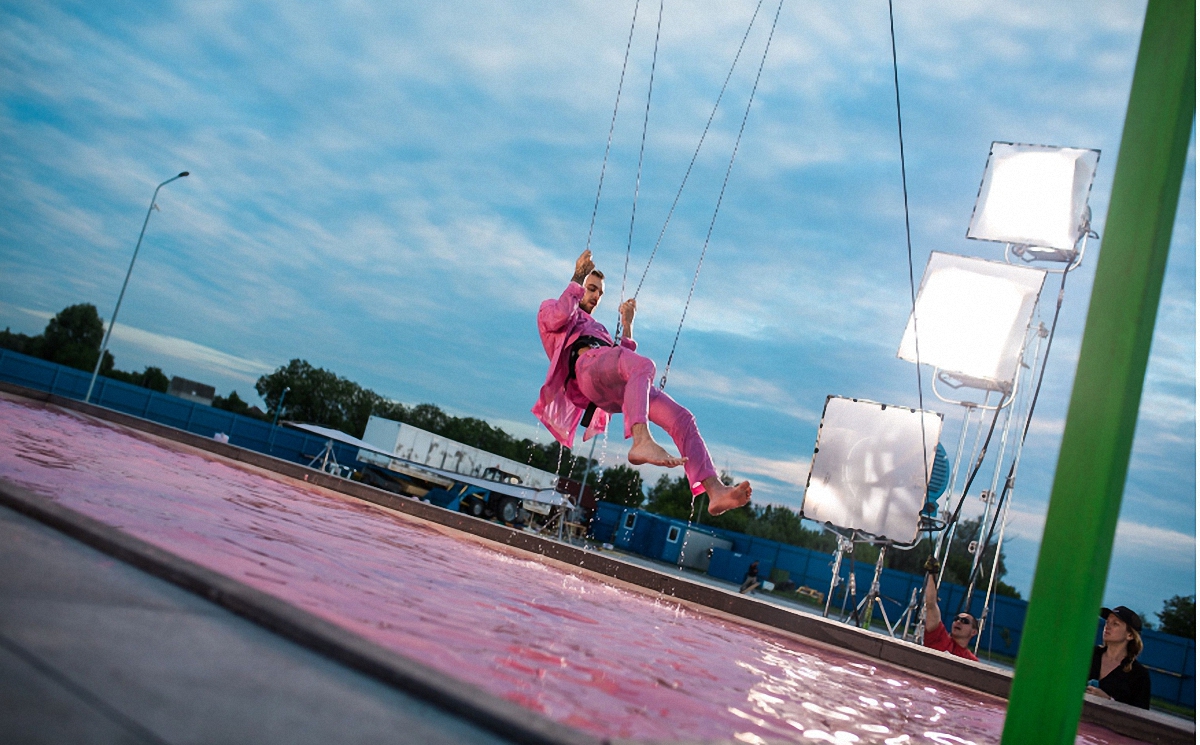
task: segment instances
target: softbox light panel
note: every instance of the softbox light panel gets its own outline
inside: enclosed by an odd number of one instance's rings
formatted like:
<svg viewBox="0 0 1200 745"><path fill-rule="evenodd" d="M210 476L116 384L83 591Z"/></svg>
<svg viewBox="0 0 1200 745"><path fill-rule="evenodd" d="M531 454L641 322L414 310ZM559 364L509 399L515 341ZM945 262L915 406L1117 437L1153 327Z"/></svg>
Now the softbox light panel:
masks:
<svg viewBox="0 0 1200 745"><path fill-rule="evenodd" d="M844 529L852 529L899 543L910 543L916 540L919 527L920 513L925 503L928 483L942 426L941 414L829 395L822 417L801 510L804 517ZM924 446L922 438L922 419L924 423Z"/></svg>
<svg viewBox="0 0 1200 745"><path fill-rule="evenodd" d="M1100 154L1099 150L993 142L967 234L967 238L1058 249L1071 254L1081 234L1087 202Z"/></svg>
<svg viewBox="0 0 1200 745"><path fill-rule="evenodd" d="M915 317L911 314L898 351L899 358L916 363L919 342L920 362L953 374L977 387L1006 391L1017 374L1024 338L1046 275L1045 270L933 251L926 267L916 302Z"/></svg>

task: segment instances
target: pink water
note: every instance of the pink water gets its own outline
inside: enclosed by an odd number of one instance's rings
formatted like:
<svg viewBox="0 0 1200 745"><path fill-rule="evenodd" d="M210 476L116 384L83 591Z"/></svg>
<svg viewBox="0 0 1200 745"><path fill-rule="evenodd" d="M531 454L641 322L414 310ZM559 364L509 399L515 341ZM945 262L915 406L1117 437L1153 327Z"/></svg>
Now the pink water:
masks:
<svg viewBox="0 0 1200 745"><path fill-rule="evenodd" d="M34 408L0 397L0 476L100 521L282 599L389 648L557 720L602 736L660 740L821 741L840 743L997 743L1004 715L1002 703L895 668L733 622L491 548L375 506L80 416ZM1077 742L1118 744L1135 741L1083 724Z"/></svg>

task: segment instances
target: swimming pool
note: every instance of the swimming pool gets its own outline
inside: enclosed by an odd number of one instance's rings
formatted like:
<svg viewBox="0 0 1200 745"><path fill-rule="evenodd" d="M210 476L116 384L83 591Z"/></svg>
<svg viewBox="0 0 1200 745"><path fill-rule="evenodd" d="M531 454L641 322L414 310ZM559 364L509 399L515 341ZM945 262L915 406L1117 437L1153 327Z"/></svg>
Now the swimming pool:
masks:
<svg viewBox="0 0 1200 745"><path fill-rule="evenodd" d="M598 735L636 739L899 743L998 742L1005 702L872 661L710 614L504 550L358 500L87 418L0 399L0 476L70 508L288 602L391 649L559 721ZM1080 743L1128 743L1132 740L1083 724Z"/></svg>

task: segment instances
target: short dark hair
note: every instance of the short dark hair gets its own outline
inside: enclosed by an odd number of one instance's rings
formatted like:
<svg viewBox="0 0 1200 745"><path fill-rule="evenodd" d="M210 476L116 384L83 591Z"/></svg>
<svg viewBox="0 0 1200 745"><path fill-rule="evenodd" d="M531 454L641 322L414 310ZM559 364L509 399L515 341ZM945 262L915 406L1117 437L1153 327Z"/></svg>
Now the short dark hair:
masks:
<svg viewBox="0 0 1200 745"><path fill-rule="evenodd" d="M605 276L603 272L597 268L595 268L588 274L597 276L600 280L604 280Z"/></svg>

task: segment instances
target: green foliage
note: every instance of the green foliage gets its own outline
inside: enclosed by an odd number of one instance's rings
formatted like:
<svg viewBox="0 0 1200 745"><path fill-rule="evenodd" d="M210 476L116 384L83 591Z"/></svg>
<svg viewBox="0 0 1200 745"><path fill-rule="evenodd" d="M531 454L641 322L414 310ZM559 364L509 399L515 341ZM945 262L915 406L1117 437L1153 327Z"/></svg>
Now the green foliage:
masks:
<svg viewBox="0 0 1200 745"><path fill-rule="evenodd" d="M11 332L11 327L7 327L4 331L0 333L0 348L11 350L20 353L36 357L40 357L41 346L43 338L41 335L31 336L24 334Z"/></svg>
<svg viewBox="0 0 1200 745"><path fill-rule="evenodd" d="M167 392L169 385L169 379L159 367L149 366L141 373L126 372L113 369L104 372L105 377L118 380L163 393Z"/></svg>
<svg viewBox="0 0 1200 745"><path fill-rule="evenodd" d="M233 390L228 397L215 396L212 404L213 408L229 411L233 413L269 421L270 417L241 399L237 392Z"/></svg>
<svg viewBox="0 0 1200 745"><path fill-rule="evenodd" d="M694 499L686 479L682 477L672 478L664 474L658 480L649 490L645 509L650 512L682 520L694 520L697 509L706 509L706 502L702 505L700 499Z"/></svg>
<svg viewBox="0 0 1200 745"><path fill-rule="evenodd" d="M295 359L270 374L260 377L255 387L273 416L282 396L283 404L281 417L334 428L361 438L370 415L374 415L408 424L540 469L558 473L562 462L567 463L567 473L573 478L580 478L587 464L582 459L560 458L558 443L539 445L526 438L519 440L506 432L479 419L454 417L432 404L422 404L410 407L384 397L328 370L314 367L304 360ZM285 397L282 391L289 389Z"/></svg>
<svg viewBox="0 0 1200 745"><path fill-rule="evenodd" d="M39 351L41 357L50 361L90 372L95 366L104 334L104 326L94 304L77 304L65 308L50 320L43 333ZM112 369L112 357L106 354L106 364L101 366L102 373Z"/></svg>
<svg viewBox="0 0 1200 745"><path fill-rule="evenodd" d="M714 527L823 551L832 551L837 541L832 535L821 531L805 528L797 514L785 507L772 506L758 507L752 503L716 516L708 515L708 497L703 493L693 500L687 480L683 477L671 478L663 474L649 491L645 510L683 520L691 519L695 522Z"/></svg>
<svg viewBox="0 0 1200 745"><path fill-rule="evenodd" d="M641 475L637 470L624 464L605 469L598 483L597 490L597 499L629 507L639 507L645 499Z"/></svg>
<svg viewBox="0 0 1200 745"><path fill-rule="evenodd" d="M1176 595L1164 601L1163 610L1156 614L1160 623L1160 630L1166 633L1188 638L1195 639L1196 619L1195 594L1187 596Z"/></svg>
<svg viewBox="0 0 1200 745"><path fill-rule="evenodd" d="M972 556L968 551L970 542L978 539L982 517L958 522L949 553L945 561L944 581L965 586L969 582L972 560ZM932 552L928 537L923 537L913 550L902 551L893 549L887 554L886 567L918 574L923 572L922 565ZM994 540L985 550L982 557L982 568L976 581L976 589L986 591L996 551L996 544ZM1013 587L1002 581L1002 577L1007 573L1003 551L1001 551L997 572L996 594L1020 599L1020 593Z"/></svg>

